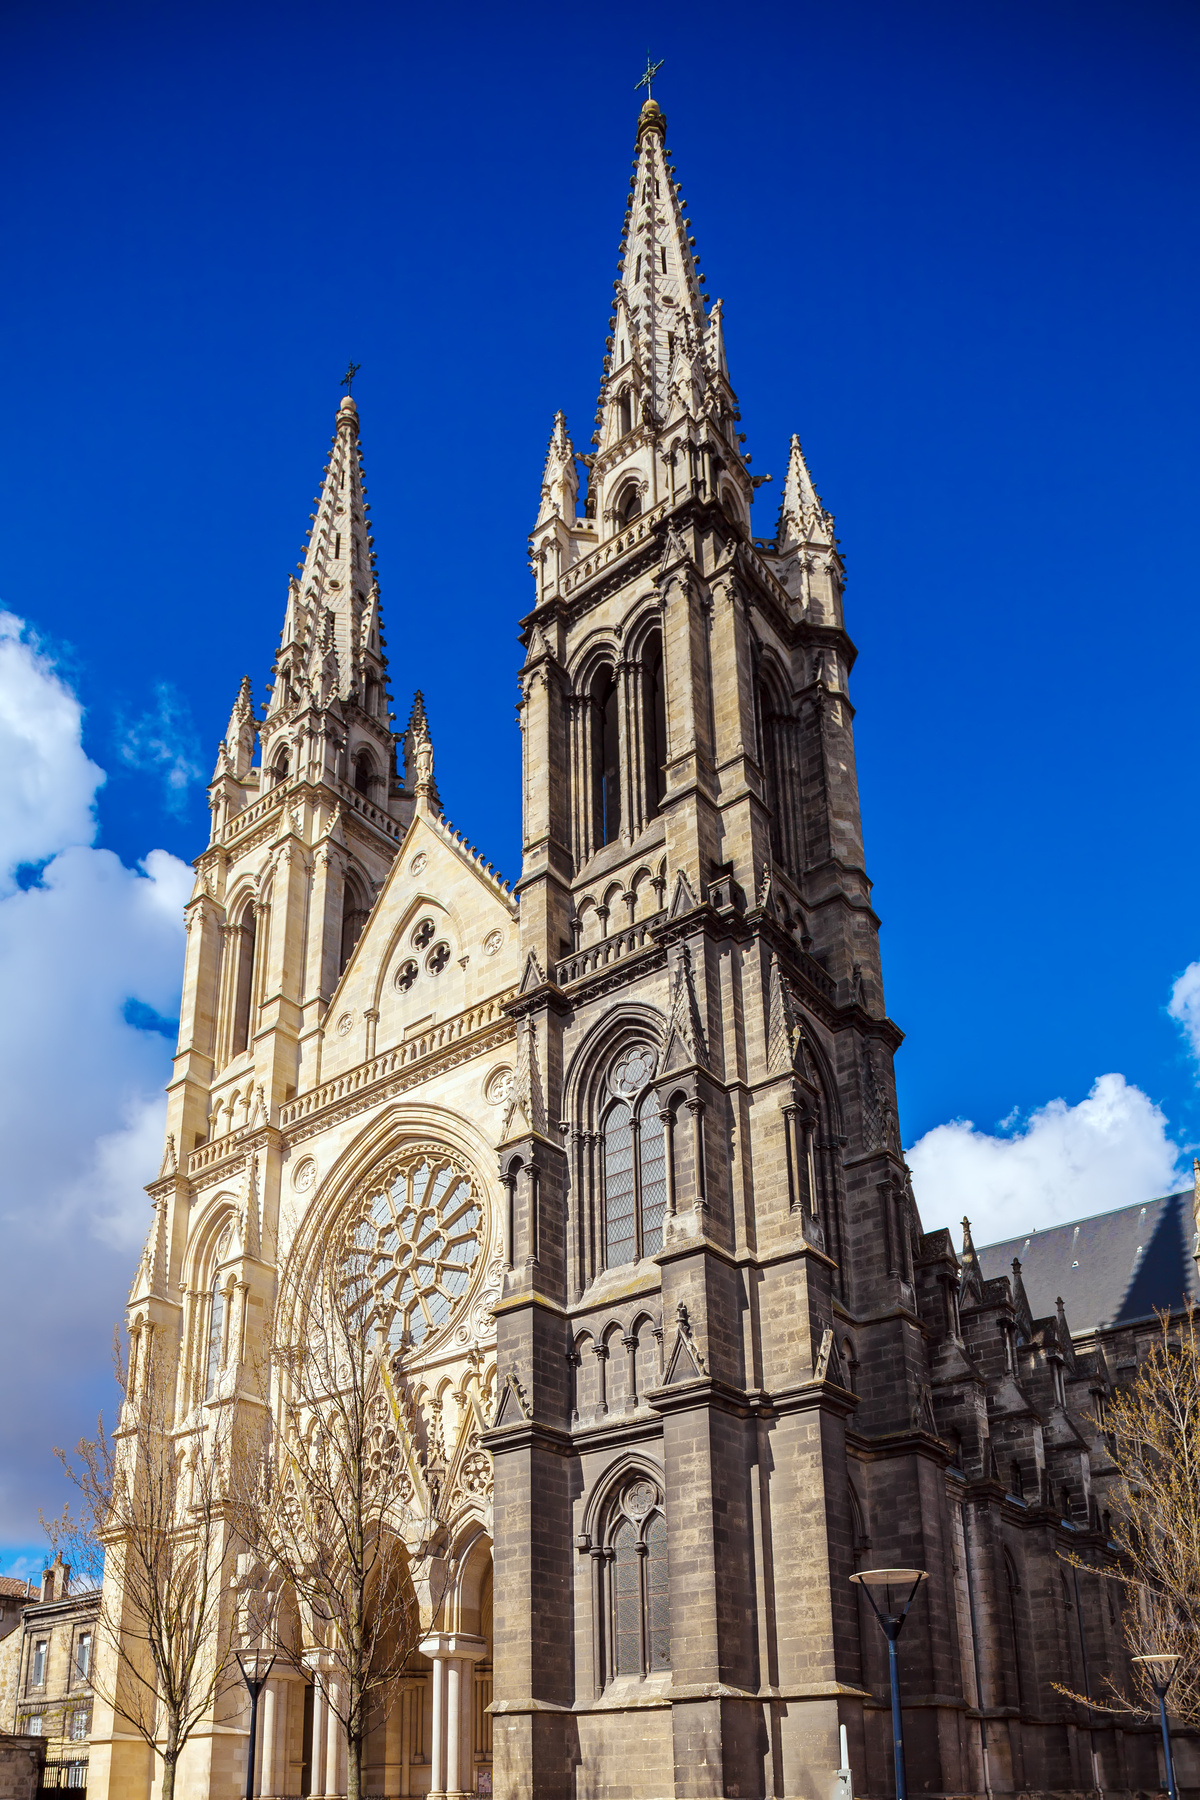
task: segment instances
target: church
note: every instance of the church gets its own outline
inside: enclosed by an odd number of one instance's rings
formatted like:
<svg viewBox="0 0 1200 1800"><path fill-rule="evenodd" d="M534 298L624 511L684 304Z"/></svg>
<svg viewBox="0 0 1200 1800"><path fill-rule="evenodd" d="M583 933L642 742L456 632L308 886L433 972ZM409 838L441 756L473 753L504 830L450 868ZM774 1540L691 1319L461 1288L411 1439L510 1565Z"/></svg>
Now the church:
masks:
<svg viewBox="0 0 1200 1800"><path fill-rule="evenodd" d="M754 492L717 302L707 297L662 110L648 99L638 117L594 435L582 451L554 418L529 547L534 582L522 638L523 860L512 888L449 822L422 697L396 734L356 401L340 401L302 569L290 582L265 715L242 682L210 783L211 837L195 861L180 1030L151 1228L127 1307L130 1345L171 1345L179 1422L262 1405L255 1354L278 1287L359 1221L381 1229L374 1304L387 1340L415 1503L441 1537L448 1575L411 1662L367 1743L366 1794L519 1800L841 1800L894 1793L887 1646L854 1573L887 1566L926 1571L899 1644L909 1785L923 1796L1143 1791L1160 1785L1155 1734L1067 1699L1121 1668L1121 1628L1103 1581L1073 1576L1059 1552L1104 1557L1107 1450L1097 1419L1118 1367L1112 1331L1073 1332L1063 1304L1032 1308L1016 1255L1001 1269L921 1223L901 1148L892 1064L903 1034L888 1016L859 816L841 550L795 436L774 533L755 536ZM260 1704L251 1788L262 1797L346 1794L345 1738L324 1699L315 1647L272 1673ZM249 1707L197 1732L179 1765L179 1795L229 1800L247 1791ZM95 1800L151 1800L162 1764L97 1698L89 1778ZM1149 1321L1130 1318L1116 1332L1130 1360Z"/></svg>

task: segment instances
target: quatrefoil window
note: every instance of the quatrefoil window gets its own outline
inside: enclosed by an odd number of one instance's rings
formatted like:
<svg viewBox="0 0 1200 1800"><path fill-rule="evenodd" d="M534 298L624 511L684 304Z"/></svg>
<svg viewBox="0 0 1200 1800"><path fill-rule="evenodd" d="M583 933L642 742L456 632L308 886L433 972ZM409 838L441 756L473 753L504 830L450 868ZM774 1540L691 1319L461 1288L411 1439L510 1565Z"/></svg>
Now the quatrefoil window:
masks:
<svg viewBox="0 0 1200 1800"><path fill-rule="evenodd" d="M440 974L449 963L451 955L449 946L443 942L437 945L428 957L426 965L429 972L435 976Z"/></svg>
<svg viewBox="0 0 1200 1800"><path fill-rule="evenodd" d="M397 972L394 981L395 987L402 992L411 989L418 976L418 967L415 961L407 960Z"/></svg>
<svg viewBox="0 0 1200 1800"><path fill-rule="evenodd" d="M411 940L413 947L419 950L425 949L431 942L435 934L435 926L431 919L425 918L413 932Z"/></svg>

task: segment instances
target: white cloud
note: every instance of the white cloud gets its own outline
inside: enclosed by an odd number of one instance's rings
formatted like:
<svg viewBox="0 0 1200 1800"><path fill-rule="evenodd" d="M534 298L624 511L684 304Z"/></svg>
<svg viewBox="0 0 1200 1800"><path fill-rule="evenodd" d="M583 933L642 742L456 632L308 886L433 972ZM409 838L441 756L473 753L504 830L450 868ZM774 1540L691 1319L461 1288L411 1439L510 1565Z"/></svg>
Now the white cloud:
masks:
<svg viewBox="0 0 1200 1800"><path fill-rule="evenodd" d="M125 727L119 746L120 759L129 767L160 775L163 781L167 806L173 813L181 810L189 786L201 777L202 771L197 761L198 747L188 708L169 683L162 682L155 689L156 707Z"/></svg>
<svg viewBox="0 0 1200 1800"><path fill-rule="evenodd" d="M109 1345L150 1215L142 1185L156 1174L161 1150L162 1092L173 1050L161 1027L177 1013L184 938L182 908L193 883L190 868L163 850L153 850L136 869L125 866L111 850L93 848L92 799L104 776L81 749L82 709L44 650L12 615L0 615L0 752L7 777L0 795L0 996L0 1244L6 1272L4 1305L0 1309L0 1541L15 1548L37 1542L37 1508L57 1512L62 1495L50 1449L93 1427L98 1405L109 1401ZM21 889L13 877L20 864L45 863L37 883Z"/></svg>
<svg viewBox="0 0 1200 1800"><path fill-rule="evenodd" d="M1073 1106L1058 1098L1032 1112L1022 1126L1010 1117L1014 1130L991 1136L966 1119L943 1124L926 1133L907 1153L924 1228L948 1227L957 1235L962 1216L970 1217L975 1242L981 1245L1176 1191L1185 1182L1178 1166L1181 1150L1170 1140L1166 1116L1145 1093L1116 1073L1099 1076L1087 1098Z"/></svg>
<svg viewBox="0 0 1200 1800"><path fill-rule="evenodd" d="M1192 962L1174 983L1167 1009L1170 1016L1179 1024L1187 1039L1192 1056L1200 1062L1200 962Z"/></svg>
<svg viewBox="0 0 1200 1800"><path fill-rule="evenodd" d="M93 801L105 773L85 756L81 740L82 706L61 680L37 640L13 614L0 610L0 766L5 770L0 789L0 895L12 891L15 872L22 864L35 864L71 845L91 844L95 831Z"/></svg>

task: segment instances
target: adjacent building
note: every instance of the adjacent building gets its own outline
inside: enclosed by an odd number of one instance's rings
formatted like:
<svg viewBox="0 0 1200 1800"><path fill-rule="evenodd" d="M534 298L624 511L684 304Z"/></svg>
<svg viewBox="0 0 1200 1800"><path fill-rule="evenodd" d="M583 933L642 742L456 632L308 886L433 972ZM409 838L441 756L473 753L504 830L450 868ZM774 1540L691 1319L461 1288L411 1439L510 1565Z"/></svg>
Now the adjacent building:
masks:
<svg viewBox="0 0 1200 1800"><path fill-rule="evenodd" d="M59 1555L44 1573L38 1597L22 1607L19 1646L15 1645L12 1711L4 1726L18 1737L36 1737L45 1740L47 1767L63 1787L86 1787L93 1703L92 1679L101 1596L98 1589L70 1593L70 1569Z"/></svg>

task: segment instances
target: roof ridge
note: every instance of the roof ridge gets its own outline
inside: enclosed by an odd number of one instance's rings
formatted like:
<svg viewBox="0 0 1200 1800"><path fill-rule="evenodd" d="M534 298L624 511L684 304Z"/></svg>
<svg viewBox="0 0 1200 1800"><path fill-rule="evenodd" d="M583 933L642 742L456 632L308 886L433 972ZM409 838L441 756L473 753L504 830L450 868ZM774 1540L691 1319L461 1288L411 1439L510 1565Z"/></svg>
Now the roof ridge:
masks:
<svg viewBox="0 0 1200 1800"><path fill-rule="evenodd" d="M464 834L456 829L444 814L427 815L426 819L449 843L455 850L467 857L485 878L510 905L517 905L517 898L510 885L476 847L467 841Z"/></svg>
<svg viewBox="0 0 1200 1800"><path fill-rule="evenodd" d="M1023 1239L1048 1235L1050 1232L1112 1217L1144 1207L1175 1199L1193 1199L1192 1189L1185 1189L1134 1202L1102 1212L1056 1222L1051 1225L1018 1232L1007 1238L976 1246L980 1254L985 1250L996 1250Z"/></svg>

